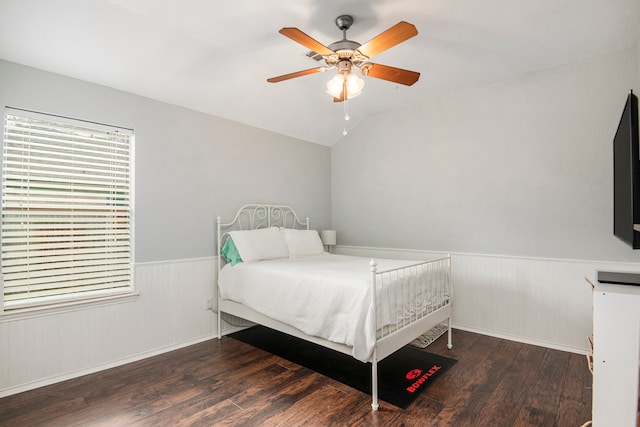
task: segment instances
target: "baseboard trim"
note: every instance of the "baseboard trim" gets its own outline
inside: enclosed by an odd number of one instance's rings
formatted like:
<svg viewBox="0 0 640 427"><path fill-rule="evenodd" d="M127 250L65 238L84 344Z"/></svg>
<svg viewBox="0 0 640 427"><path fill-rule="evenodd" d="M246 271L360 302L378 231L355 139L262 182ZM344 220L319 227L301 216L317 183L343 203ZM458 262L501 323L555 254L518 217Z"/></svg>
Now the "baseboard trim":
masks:
<svg viewBox="0 0 640 427"><path fill-rule="evenodd" d="M55 376L9 388L0 390L0 398L1 398L53 384L120 366L138 361L172 351L176 350L216 338L218 337L212 334L185 342L157 349L103 364Z"/></svg>
<svg viewBox="0 0 640 427"><path fill-rule="evenodd" d="M452 328L487 336L493 337L526 344L572 353L583 355L589 354L584 348L577 348L568 346L564 346L549 342L524 338L519 336L497 333L487 330L459 325L452 323ZM585 336L585 343L587 340ZM454 345L455 347L455 340Z"/></svg>

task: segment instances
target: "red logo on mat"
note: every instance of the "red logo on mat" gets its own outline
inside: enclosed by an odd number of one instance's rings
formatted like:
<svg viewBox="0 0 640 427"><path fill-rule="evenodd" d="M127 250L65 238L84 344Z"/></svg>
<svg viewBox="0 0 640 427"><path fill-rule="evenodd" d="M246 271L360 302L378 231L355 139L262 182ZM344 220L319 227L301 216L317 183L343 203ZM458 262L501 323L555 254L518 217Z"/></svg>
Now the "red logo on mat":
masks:
<svg viewBox="0 0 640 427"><path fill-rule="evenodd" d="M427 381L427 379L433 375L442 368L441 366L433 365L433 367L428 370L425 374L420 377L410 386L405 389L411 393L416 391L421 385ZM421 372L417 369L414 369L406 375L407 379L413 379L417 378L417 376L410 378L410 375L412 375L416 372Z"/></svg>
<svg viewBox="0 0 640 427"><path fill-rule="evenodd" d="M406 374L406 379L412 380L418 378L422 373L423 372L419 369L413 369Z"/></svg>

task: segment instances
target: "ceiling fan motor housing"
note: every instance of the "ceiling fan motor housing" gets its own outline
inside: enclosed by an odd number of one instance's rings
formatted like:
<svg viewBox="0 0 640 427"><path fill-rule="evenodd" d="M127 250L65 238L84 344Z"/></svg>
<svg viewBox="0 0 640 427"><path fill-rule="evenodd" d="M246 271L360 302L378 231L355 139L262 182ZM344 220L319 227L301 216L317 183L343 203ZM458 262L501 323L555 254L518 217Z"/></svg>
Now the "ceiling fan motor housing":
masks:
<svg viewBox="0 0 640 427"><path fill-rule="evenodd" d="M349 29L353 23L353 17L350 15L341 15L336 18L335 23L338 28L343 31L345 31Z"/></svg>
<svg viewBox="0 0 640 427"><path fill-rule="evenodd" d="M345 72L347 73L351 71L352 66L352 62L347 59L344 59L337 62L336 66L338 70L338 72Z"/></svg>
<svg viewBox="0 0 640 427"><path fill-rule="evenodd" d="M350 28L354 21L352 15L341 15L336 18L335 23L338 28L343 32L343 39L326 46L331 50L337 54L338 58L328 57L324 57L312 51L307 54L317 61L324 60L331 67L335 66L340 61L344 59L353 59L354 52L362 45L356 41L348 40L346 37L346 31Z"/></svg>

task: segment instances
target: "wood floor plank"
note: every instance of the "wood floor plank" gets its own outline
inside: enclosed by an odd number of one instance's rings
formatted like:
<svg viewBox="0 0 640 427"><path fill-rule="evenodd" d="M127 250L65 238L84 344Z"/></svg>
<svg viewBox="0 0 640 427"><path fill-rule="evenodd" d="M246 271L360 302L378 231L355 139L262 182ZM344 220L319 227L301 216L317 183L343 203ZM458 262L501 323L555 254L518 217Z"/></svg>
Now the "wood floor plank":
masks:
<svg viewBox="0 0 640 427"><path fill-rule="evenodd" d="M266 393L252 402L247 402L247 407L243 407L236 417L222 421L221 425L291 425L290 421L301 414L301 406L307 411L315 412L316 407L299 403L306 399L310 399L323 388L334 396L339 393L336 389L322 386L322 378L317 372L291 371L294 377L289 381L277 392L270 390Z"/></svg>
<svg viewBox="0 0 640 427"><path fill-rule="evenodd" d="M345 394L334 388L326 385L314 387L320 383L316 380L314 386L307 386L303 388L296 387L296 390L304 391L301 395L297 391L293 391L292 398L289 402L277 402L280 404L284 403L285 410L272 411L271 416L265 419L263 425L301 426L310 425L316 425L320 423L324 413L330 410L341 412L342 408L339 403Z"/></svg>
<svg viewBox="0 0 640 427"><path fill-rule="evenodd" d="M12 411L13 416L2 421L0 425L5 426L27 426L40 424L45 419L53 425L64 425L61 423L56 423L55 419L69 413L76 414L80 411L88 407L86 402L82 397L70 398L46 405L34 410L27 407L19 411ZM1 405L0 407L0 413L4 412Z"/></svg>
<svg viewBox="0 0 640 427"><path fill-rule="evenodd" d="M570 357L566 377L561 395L561 398L554 425L559 427L564 426L581 426L587 421L592 417L585 417L584 414L589 412L592 404L592 375L588 368L586 358Z"/></svg>
<svg viewBox="0 0 640 427"><path fill-rule="evenodd" d="M346 391L339 389L344 395L334 402L330 402L330 406L313 422L321 425L332 426L343 426L345 421L345 414L351 414L349 421L353 427L360 426L387 425L402 411L390 405L381 404L379 411L372 411L370 404L370 396L352 388L346 387Z"/></svg>
<svg viewBox="0 0 640 427"><path fill-rule="evenodd" d="M210 406L203 406L201 410L172 420L170 425L174 426L197 427L204 427L230 425L241 425L233 422L242 410L228 400L225 400ZM157 425L165 425L165 419L162 419L161 424ZM140 426L149 426L148 421Z"/></svg>
<svg viewBox="0 0 640 427"><path fill-rule="evenodd" d="M249 384L254 383L269 382L272 377L281 375L287 372L287 369L274 362L275 357L261 352L260 357L254 360L250 364L242 363L237 365L235 370L224 370L216 374L201 376L197 374L190 374L176 379L172 379L169 383L161 384L157 387L163 397L173 405L179 405L192 399L198 399L200 395L218 395L221 400L226 399L242 390ZM215 369L215 364L211 364L212 369Z"/></svg>
<svg viewBox="0 0 640 427"><path fill-rule="evenodd" d="M371 411L371 396L303 367L228 337L212 340L115 368L0 399L0 426L46 425L51 426L101 425L116 426L209 426L213 425L246 426L260 425L275 426L307 425L312 426L491 426L514 425L559 426L580 425L591 417L591 378L584 364L584 356L562 352L462 331L455 329L453 350L446 349L446 335L433 342L425 351L455 358L459 361L428 388L405 411L382 401L379 411Z"/></svg>
<svg viewBox="0 0 640 427"><path fill-rule="evenodd" d="M535 379L529 387L529 393L516 418L514 426L530 427L554 426L560 402L562 389L567 377L567 369L569 361L569 353L562 352L557 350L545 349L542 361L541 367Z"/></svg>
<svg viewBox="0 0 640 427"><path fill-rule="evenodd" d="M268 398L279 393L284 385L292 383L309 375L301 375L295 371L289 370L273 362L274 357L269 357L265 367L257 371L253 371L248 375L241 376L228 382L210 387L205 383L193 388L198 389L196 393L181 401L170 396L166 399L175 403L172 407L152 415L145 420L150 424L169 422L177 423L184 419L195 419L208 422L222 422L217 418L219 414L210 412L209 408L218 405L222 402L227 401L241 411L232 411L240 413L246 409L243 405L248 406L252 404L265 405L269 403Z"/></svg>
<svg viewBox="0 0 640 427"><path fill-rule="evenodd" d="M514 425L517 416L528 395L529 389L524 385L532 383L542 366L542 359L545 352L544 348L536 346L521 346L516 358L502 377L495 390L489 397L485 407L480 409L478 420L478 425L486 425L490 422L495 425L508 426Z"/></svg>
<svg viewBox="0 0 640 427"><path fill-rule="evenodd" d="M443 402L446 406L435 418L435 425L479 425L479 418L483 411L489 403L490 398L499 383L512 364L523 344L510 341L498 341L491 356L487 355L479 360L471 369L458 377L458 389L454 396Z"/></svg>
<svg viewBox="0 0 640 427"><path fill-rule="evenodd" d="M469 399L472 392L473 381L481 381L486 362L495 354L502 341L496 338L490 337L486 337L486 339L478 340L474 340L470 345L468 349L462 350L457 347L449 353L440 353L456 359L457 363L447 371L446 381L438 381L423 393L429 397L442 403L447 407L455 406L461 402ZM468 357L471 353L475 357ZM433 350L428 348L429 351Z"/></svg>
<svg viewBox="0 0 640 427"><path fill-rule="evenodd" d="M127 398L122 399L95 405L90 405L80 410L73 412L69 412L60 416L50 413L46 426L54 426L92 425L92 427L101 426L122 426L132 424L139 420L145 419L149 414L156 413L170 406L168 402L159 396L155 395L143 400L137 398L137 402L133 402Z"/></svg>

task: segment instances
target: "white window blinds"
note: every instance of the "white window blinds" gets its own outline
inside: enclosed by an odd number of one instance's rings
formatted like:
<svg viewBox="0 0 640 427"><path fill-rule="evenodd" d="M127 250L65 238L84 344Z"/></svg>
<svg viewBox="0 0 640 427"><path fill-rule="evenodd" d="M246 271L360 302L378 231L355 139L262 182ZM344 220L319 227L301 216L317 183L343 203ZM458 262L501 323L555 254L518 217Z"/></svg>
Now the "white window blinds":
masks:
<svg viewBox="0 0 640 427"><path fill-rule="evenodd" d="M55 304L132 292L132 178L131 173L133 134L128 130L15 110L7 109L3 145L1 250L3 307L5 311L29 306Z"/></svg>

